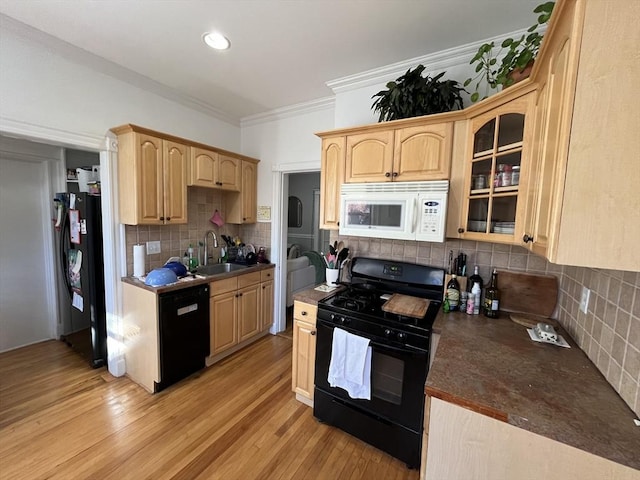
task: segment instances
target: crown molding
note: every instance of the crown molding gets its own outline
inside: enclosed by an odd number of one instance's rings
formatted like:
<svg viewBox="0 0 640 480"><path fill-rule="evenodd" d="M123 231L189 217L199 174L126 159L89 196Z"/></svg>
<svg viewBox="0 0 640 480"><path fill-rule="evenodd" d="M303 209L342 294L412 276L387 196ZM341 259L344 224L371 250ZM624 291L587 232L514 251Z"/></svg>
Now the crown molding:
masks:
<svg viewBox="0 0 640 480"><path fill-rule="evenodd" d="M395 63L378 68L329 81L325 83L336 94L353 90L386 82L403 74L408 70L419 64L425 65L429 72L436 71L456 66L467 64L482 44L494 41L499 45L505 37L518 37L528 32L526 28L517 31L459 46Z"/></svg>
<svg viewBox="0 0 640 480"><path fill-rule="evenodd" d="M83 148L95 151L105 150L105 137L91 134L85 134L47 127L15 120L5 117L0 116L0 134L20 138L24 138L40 142L45 141L52 145L77 148Z"/></svg>
<svg viewBox="0 0 640 480"><path fill-rule="evenodd" d="M208 115L234 126L240 126L240 120L211 105L188 95L183 94L170 87L76 46L0 13L0 21L2 28L22 38L36 43L43 48L71 61L79 65L109 76L133 86L184 106Z"/></svg>
<svg viewBox="0 0 640 480"><path fill-rule="evenodd" d="M326 97L320 99L314 100L280 108L266 112L245 117L242 118L240 124L242 128L284 119L305 114L334 108L335 102L335 97Z"/></svg>

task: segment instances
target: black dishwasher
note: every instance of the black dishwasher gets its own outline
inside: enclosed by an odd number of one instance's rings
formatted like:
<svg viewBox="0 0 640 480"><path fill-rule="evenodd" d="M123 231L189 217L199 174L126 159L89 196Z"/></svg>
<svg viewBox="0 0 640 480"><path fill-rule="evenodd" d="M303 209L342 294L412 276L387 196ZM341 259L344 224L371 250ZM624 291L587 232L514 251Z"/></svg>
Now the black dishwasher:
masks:
<svg viewBox="0 0 640 480"><path fill-rule="evenodd" d="M159 345L160 367L160 382L155 382L155 393L160 391L201 369L205 367L205 359L210 353L209 334L209 285L201 285L159 294Z"/></svg>

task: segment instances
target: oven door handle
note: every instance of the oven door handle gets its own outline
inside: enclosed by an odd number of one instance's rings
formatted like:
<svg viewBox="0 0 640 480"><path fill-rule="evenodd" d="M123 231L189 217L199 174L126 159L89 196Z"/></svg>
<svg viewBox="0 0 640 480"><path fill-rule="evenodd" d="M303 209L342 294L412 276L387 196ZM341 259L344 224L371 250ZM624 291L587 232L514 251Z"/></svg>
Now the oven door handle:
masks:
<svg viewBox="0 0 640 480"><path fill-rule="evenodd" d="M429 351L417 348L412 346L406 345L401 348L390 345L378 343L379 342L370 341L370 346L375 346L384 349L406 354L408 351L421 354L427 355Z"/></svg>
<svg viewBox="0 0 640 480"><path fill-rule="evenodd" d="M408 345L404 345L403 347L398 347L388 344L381 343L376 341L369 338L370 346L374 346L379 348L388 350L396 352L396 353L405 354L409 352L427 355L429 354L428 348L424 349L419 348ZM334 325L318 319L317 322L317 326L323 325L322 326L331 330L335 328L340 328L351 333L367 338L367 337L351 330L348 330L343 327L338 325Z"/></svg>

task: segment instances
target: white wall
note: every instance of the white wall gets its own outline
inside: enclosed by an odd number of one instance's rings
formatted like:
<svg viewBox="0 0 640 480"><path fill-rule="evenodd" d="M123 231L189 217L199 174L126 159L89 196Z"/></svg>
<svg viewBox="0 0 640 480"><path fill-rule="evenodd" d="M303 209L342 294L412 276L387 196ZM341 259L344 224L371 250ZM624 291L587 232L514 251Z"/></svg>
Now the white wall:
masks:
<svg viewBox="0 0 640 480"><path fill-rule="evenodd" d="M55 283L48 273L53 257L53 238L50 205L48 201L52 188L49 181L49 169L62 158L62 149L33 144L15 142L11 139L0 138L0 259L1 270L0 281L0 352L55 337L57 316L55 297Z"/></svg>
<svg viewBox="0 0 640 480"><path fill-rule="evenodd" d="M3 93L0 97L0 129L3 125L25 124L93 136L104 136L110 128L127 123L133 123L149 128L235 151L240 150L240 127L236 126L134 86L78 63L87 61L87 57L69 48L52 51L41 44L39 35L20 29L10 22L4 22L0 31L0 89Z"/></svg>
<svg viewBox="0 0 640 480"><path fill-rule="evenodd" d="M299 170L320 169L320 155L321 143L319 138L314 135L315 132L333 129L333 112L332 103L328 103L322 107L295 115L274 116L261 121L242 122L242 153L260 159L258 174L258 205L273 205L273 191L272 172L286 170L292 171Z"/></svg>

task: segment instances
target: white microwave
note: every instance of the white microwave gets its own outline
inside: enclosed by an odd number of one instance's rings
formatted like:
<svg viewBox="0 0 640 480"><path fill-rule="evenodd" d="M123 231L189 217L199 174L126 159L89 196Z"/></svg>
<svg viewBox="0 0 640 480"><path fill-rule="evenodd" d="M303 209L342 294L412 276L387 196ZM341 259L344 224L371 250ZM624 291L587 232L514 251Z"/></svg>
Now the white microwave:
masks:
<svg viewBox="0 0 640 480"><path fill-rule="evenodd" d="M443 242L445 237L447 201L449 181L427 181L425 182L402 182L345 184L341 185L340 219L339 230L340 235L386 238L391 239Z"/></svg>

